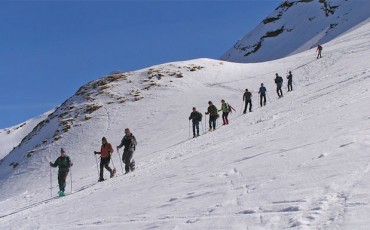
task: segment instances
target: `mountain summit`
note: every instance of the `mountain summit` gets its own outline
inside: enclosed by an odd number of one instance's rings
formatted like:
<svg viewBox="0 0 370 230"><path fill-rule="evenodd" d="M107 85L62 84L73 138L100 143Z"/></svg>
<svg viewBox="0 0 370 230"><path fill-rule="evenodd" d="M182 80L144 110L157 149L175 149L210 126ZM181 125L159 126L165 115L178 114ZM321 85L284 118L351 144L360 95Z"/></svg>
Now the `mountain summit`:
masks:
<svg viewBox="0 0 370 230"><path fill-rule="evenodd" d="M370 17L370 1L356 0L357 1L339 0L289 0L282 3L254 29L248 33L229 50L221 56L221 60L245 63L253 63L273 60L281 58L307 50L329 41L343 34L365 20Z"/></svg>

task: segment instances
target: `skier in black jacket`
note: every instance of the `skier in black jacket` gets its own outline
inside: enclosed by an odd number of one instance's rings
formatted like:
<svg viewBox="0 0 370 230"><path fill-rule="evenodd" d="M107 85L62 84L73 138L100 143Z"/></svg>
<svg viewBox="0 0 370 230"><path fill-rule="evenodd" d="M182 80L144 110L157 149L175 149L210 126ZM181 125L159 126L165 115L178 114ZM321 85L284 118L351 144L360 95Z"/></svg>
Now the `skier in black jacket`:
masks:
<svg viewBox="0 0 370 230"><path fill-rule="evenodd" d="M63 196L65 195L64 193L66 185L66 178L68 174L69 170L69 169L73 164L70 159L69 156L66 155L64 150L65 149L61 148L60 153L61 155L58 157L54 163L50 162L50 166L53 167L59 167L58 174L59 193L58 192L59 196Z"/></svg>
<svg viewBox="0 0 370 230"><path fill-rule="evenodd" d="M129 173L130 169L132 172L135 168L135 161L133 160L131 161L132 158L137 144L135 136L131 133L129 128L126 128L125 131L125 136L123 137L119 146L117 146L117 153L119 149L124 146L124 150L122 156L122 161L124 162L125 166L125 172L126 174Z"/></svg>
<svg viewBox="0 0 370 230"><path fill-rule="evenodd" d="M277 93L279 98L283 97L283 93L281 87L282 89L283 82L283 78L276 73L275 84L276 82L277 88Z"/></svg>
<svg viewBox="0 0 370 230"><path fill-rule="evenodd" d="M189 117L189 120L192 120L193 136L194 138L199 136L199 123L202 119L202 115L201 113L197 111L195 107L193 107L193 111L191 113ZM196 129L197 133L195 131Z"/></svg>
<svg viewBox="0 0 370 230"><path fill-rule="evenodd" d="M246 114L247 108L249 103L249 112L252 112L252 93L247 90L249 89L246 89L244 94L243 96L243 100L245 103L245 108L243 112L245 114Z"/></svg>
<svg viewBox="0 0 370 230"><path fill-rule="evenodd" d="M288 86L288 92L291 91L293 91L292 83L292 79L293 77L291 71L289 71L289 73L287 77L288 81L287 88Z"/></svg>

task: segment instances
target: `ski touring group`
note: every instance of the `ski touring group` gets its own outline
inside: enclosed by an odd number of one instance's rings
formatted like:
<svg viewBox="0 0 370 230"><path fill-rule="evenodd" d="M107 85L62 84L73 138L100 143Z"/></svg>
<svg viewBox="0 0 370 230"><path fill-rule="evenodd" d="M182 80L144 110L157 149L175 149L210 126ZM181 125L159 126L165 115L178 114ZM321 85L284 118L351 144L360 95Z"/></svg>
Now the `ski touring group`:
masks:
<svg viewBox="0 0 370 230"><path fill-rule="evenodd" d="M116 148L118 153L120 148L124 147L122 157L121 168L122 166L122 161L125 165L125 174L135 170L135 163L133 156L137 143L135 136L131 132L129 128L126 128L124 137L122 139L120 144ZM97 171L99 175L98 183L104 181L104 168L110 172L110 179L116 175L116 171L112 159L112 154L114 151L111 144L108 142L106 137L102 137L102 143L100 151L94 151L94 155L100 155L100 166ZM221 101L221 108L219 111L212 101L208 101L208 108L204 115L209 115L209 132L216 130L217 119L219 118L219 112L222 112L222 117L223 125L229 125L228 115L233 111L237 111L223 99ZM59 167L58 174L59 196L65 196L66 179L70 168L73 164L69 156L66 155L65 150L61 148L59 156L54 163L50 162L50 167ZM192 121L193 138L200 137L199 126L202 119L202 114L194 106L189 117L189 122ZM247 114L247 110L252 113L252 93L246 88L242 98L244 103L244 107L243 114ZM284 94L282 90L284 79L276 72L274 81L276 85L276 91L278 98L282 98ZM266 102L267 90L263 83L261 83L258 93L260 96L260 107L266 106ZM293 91L293 76L291 71L289 71L287 77L287 92ZM317 59L321 57L322 46L319 44L316 49L317 55ZM113 165L113 170L109 165L111 161ZM98 166L98 161L96 157L97 168ZM189 127L189 133L190 131L190 125Z"/></svg>
<svg viewBox="0 0 370 230"><path fill-rule="evenodd" d="M99 176L98 182L104 181L104 168L109 171L110 175L110 179L116 175L116 169L112 160L112 155L114 151L111 144L108 141L106 137L102 137L102 143L100 151L93 151L96 157L97 169ZM135 136L131 132L129 128L125 128L125 134L122 139L120 144L116 148L118 154L119 149L123 147L122 159L121 166L123 171L122 162L125 164L125 174L135 170L135 162L133 156L137 143ZM49 163L51 167L58 167L58 180L59 190L58 194L60 197L65 196L66 179L71 167L74 166L70 158L66 153L63 147L60 150L60 156L56 159L54 163L52 162ZM98 160L96 155L100 155L100 164L98 169ZM113 170L109 165L111 161L113 165Z"/></svg>
<svg viewBox="0 0 370 230"><path fill-rule="evenodd" d="M218 112L222 112L222 117L223 125L229 125L228 115L233 112L231 111L236 111L230 104L226 103L223 98L221 101L221 108L219 111L217 108L210 100L208 103L208 108L204 115L209 115L209 127L208 131L210 132L216 130L217 119L219 118ZM193 107L191 113L189 117L189 122L191 119L192 123L193 138L200 136L199 131L199 126L202 119L202 114L196 110L196 107ZM243 114L247 114L247 110L252 113L252 93L246 88L243 97L244 107ZM279 99L283 97L283 92L282 90L284 79L276 72L274 81L276 85L276 91ZM260 107L266 106L266 102L267 90L263 83L261 83L258 93L260 96ZM288 92L293 91L293 76L291 71L289 71L287 77L286 75L287 81L287 86Z"/></svg>

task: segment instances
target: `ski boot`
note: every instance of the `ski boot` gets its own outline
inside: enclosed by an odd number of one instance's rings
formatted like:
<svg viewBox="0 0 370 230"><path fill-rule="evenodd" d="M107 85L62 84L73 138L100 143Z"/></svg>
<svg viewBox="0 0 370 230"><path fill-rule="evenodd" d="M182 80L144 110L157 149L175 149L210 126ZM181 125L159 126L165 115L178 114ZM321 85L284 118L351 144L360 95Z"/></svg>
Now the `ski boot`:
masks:
<svg viewBox="0 0 370 230"><path fill-rule="evenodd" d="M130 163L129 168L130 166L130 171L132 171L132 173L135 169L135 162L133 159Z"/></svg>

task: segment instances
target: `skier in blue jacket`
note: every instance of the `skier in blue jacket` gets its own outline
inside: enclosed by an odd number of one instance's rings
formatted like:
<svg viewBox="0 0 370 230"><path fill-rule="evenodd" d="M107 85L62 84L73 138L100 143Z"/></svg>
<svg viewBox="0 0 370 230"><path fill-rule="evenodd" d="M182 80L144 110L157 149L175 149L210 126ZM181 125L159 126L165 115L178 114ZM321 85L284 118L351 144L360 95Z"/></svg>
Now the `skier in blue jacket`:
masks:
<svg viewBox="0 0 370 230"><path fill-rule="evenodd" d="M261 83L261 87L259 88L259 92L258 92L260 95L260 106L263 107L261 106L266 105L266 92L267 92L266 88L265 88L263 83ZM262 102L263 99L263 104Z"/></svg>

